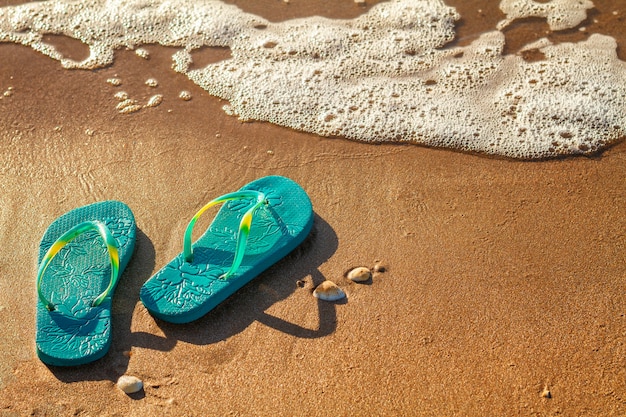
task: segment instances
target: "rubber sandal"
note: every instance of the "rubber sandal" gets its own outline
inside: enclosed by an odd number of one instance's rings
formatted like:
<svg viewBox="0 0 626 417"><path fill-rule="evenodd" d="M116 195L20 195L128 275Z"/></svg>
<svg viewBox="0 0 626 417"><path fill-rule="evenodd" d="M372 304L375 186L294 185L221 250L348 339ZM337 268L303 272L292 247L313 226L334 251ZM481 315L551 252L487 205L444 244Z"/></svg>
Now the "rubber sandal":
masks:
<svg viewBox="0 0 626 417"><path fill-rule="evenodd" d="M134 217L129 207L119 201L104 201L75 209L58 218L48 227L40 244L38 260L37 289L38 295L36 325L36 344L38 356L44 363L57 366L75 366L95 361L106 354L111 344L111 297L116 286L120 275L125 268L134 250L136 227Z"/></svg>
<svg viewBox="0 0 626 417"><path fill-rule="evenodd" d="M243 286L297 247L308 236L313 224L313 213L310 200L305 191L295 182L285 177L268 176L249 183L236 192L216 198L199 210L189 223L183 239L183 251L145 283L140 292L140 298L150 313L159 319L173 323L188 323L203 316ZM191 233L197 219L209 208L218 204L224 204L205 233L192 246Z"/></svg>

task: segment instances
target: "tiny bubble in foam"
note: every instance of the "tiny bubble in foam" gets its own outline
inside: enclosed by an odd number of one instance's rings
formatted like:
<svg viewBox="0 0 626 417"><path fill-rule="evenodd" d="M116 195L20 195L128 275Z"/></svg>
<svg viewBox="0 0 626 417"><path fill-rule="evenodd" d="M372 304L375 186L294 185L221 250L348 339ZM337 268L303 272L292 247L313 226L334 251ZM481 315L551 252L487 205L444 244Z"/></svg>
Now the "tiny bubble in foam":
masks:
<svg viewBox="0 0 626 417"><path fill-rule="evenodd" d="M135 50L136 55L144 59L149 59L150 54L149 53L146 49L140 48L139 48Z"/></svg>
<svg viewBox="0 0 626 417"><path fill-rule="evenodd" d="M185 101L187 101L191 100L192 97L190 92L185 90L183 91L181 91L179 95L179 98Z"/></svg>
<svg viewBox="0 0 626 417"><path fill-rule="evenodd" d="M138 101L127 98L123 100L116 106L116 109L120 111L127 107L134 105L137 105L137 102Z"/></svg>
<svg viewBox="0 0 626 417"><path fill-rule="evenodd" d="M123 91L119 91L113 96L120 101L124 101L129 99L129 96L127 92Z"/></svg>
<svg viewBox="0 0 626 417"><path fill-rule="evenodd" d="M148 101L146 105L146 107L155 107L162 103L163 97L163 96L159 94L152 96Z"/></svg>
<svg viewBox="0 0 626 417"><path fill-rule="evenodd" d="M142 106L137 104L133 104L129 105L120 109L119 108L119 113L127 114L136 112L142 109Z"/></svg>
<svg viewBox="0 0 626 417"><path fill-rule="evenodd" d="M122 80L119 78L108 78L106 82L111 85L114 86L119 86L122 84Z"/></svg>

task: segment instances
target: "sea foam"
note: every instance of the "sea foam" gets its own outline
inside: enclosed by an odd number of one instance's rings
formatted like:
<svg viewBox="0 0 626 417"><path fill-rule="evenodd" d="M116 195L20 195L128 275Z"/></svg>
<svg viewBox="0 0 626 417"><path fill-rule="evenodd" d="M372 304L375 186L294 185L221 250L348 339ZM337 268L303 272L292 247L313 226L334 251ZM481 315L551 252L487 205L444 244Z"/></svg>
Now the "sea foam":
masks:
<svg viewBox="0 0 626 417"><path fill-rule="evenodd" d="M116 48L136 49L147 43L183 47L173 57L173 67L213 95L228 100L225 111L244 120L261 120L325 136L336 136L367 142L405 142L520 158L541 158L567 154L590 154L626 136L626 64L617 58L615 39L596 33L583 42L552 44L545 38L525 48L540 52L542 60L525 61L522 55L503 55L505 36L500 30L489 31L465 47L450 47L459 13L439 0L396 0L378 4L361 16L347 21L313 17L274 23L221 2L206 0L53 0L0 8L0 41L21 43L60 61L65 68L92 69L112 64ZM498 25L502 29L515 19L533 16L544 16L554 30L576 27L592 5L588 0L555 0L545 3L503 0L500 5L507 18ZM43 35L52 33L78 39L89 46L90 54L84 61L70 60L45 41ZM232 57L199 69L191 69L193 51L204 46L229 47Z"/></svg>

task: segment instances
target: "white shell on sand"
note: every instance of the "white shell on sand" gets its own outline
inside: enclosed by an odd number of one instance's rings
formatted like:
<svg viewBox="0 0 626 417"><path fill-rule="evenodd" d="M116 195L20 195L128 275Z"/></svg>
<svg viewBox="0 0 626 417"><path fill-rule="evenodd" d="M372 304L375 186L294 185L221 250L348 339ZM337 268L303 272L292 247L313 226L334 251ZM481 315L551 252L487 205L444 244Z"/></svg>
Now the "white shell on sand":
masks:
<svg viewBox="0 0 626 417"><path fill-rule="evenodd" d="M344 298L345 294L343 290L337 286L334 282L327 280L323 282L314 290L313 294L316 298L327 301L336 301Z"/></svg>
<svg viewBox="0 0 626 417"><path fill-rule="evenodd" d="M371 272L368 268L364 267L358 267L353 269L347 274L347 278L355 282L363 282L368 280L372 277Z"/></svg>
<svg viewBox="0 0 626 417"><path fill-rule="evenodd" d="M143 382L138 378L133 376L127 375L123 375L118 379L117 383L117 387L121 390L127 394L138 393L143 387Z"/></svg>

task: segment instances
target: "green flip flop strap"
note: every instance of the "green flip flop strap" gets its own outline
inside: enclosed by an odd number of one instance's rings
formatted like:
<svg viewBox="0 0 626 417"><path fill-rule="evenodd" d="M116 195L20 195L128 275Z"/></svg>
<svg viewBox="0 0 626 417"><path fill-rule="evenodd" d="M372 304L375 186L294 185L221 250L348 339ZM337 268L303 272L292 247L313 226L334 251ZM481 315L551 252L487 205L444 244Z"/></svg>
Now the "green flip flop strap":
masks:
<svg viewBox="0 0 626 417"><path fill-rule="evenodd" d="M75 226L58 238L47 251L40 264L37 276L37 289L39 298L46 308L50 311L55 310L56 306L43 295L42 288L43 277L46 269L52 260L62 248L78 236L89 231L97 231L103 239L105 243L110 257L111 265L111 279L108 286L92 303L92 308L100 305L113 289L119 278L119 252L117 242L105 224L98 221L86 221Z"/></svg>
<svg viewBox="0 0 626 417"><path fill-rule="evenodd" d="M195 224L199 217L208 209L213 206L234 200L252 199L257 201L251 208L247 210L240 221L233 263L228 271L219 278L225 279L232 275L239 267L243 259L250 229L253 215L257 208L266 202L265 194L252 190L244 190L223 195L209 202L196 213L189 223L184 234L183 251L184 258L186 262L193 262L192 241L192 231Z"/></svg>

